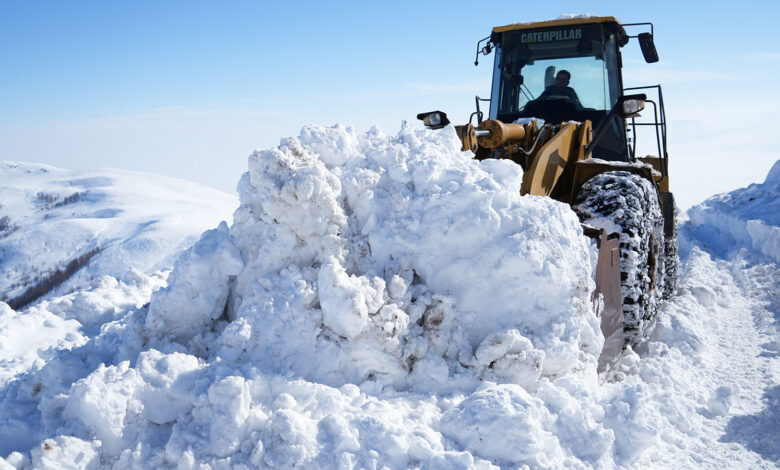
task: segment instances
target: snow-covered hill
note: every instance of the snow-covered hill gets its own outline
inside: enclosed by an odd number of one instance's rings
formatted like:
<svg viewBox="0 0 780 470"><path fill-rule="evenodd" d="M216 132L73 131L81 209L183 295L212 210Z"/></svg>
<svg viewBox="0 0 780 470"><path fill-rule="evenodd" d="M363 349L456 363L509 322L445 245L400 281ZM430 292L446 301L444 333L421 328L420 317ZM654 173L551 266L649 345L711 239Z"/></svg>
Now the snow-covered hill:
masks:
<svg viewBox="0 0 780 470"><path fill-rule="evenodd" d="M28 289L46 279L80 257L90 259L75 264L87 266L79 277L80 282L105 275L121 276L129 268L149 272L172 264L172 256L192 244L200 232L224 219L228 220L236 202L233 197L215 190L181 180L148 174L116 170L86 171L68 171L43 165L0 161L0 295L0 299L12 305L20 305L36 299L22 299ZM72 282L72 287L63 290L74 290L80 284Z"/></svg>
<svg viewBox="0 0 780 470"><path fill-rule="evenodd" d="M92 239L101 250L74 278L26 306L0 305L0 454L0 469L7 468L632 468L774 468L779 459L777 402L780 398L776 251L764 242L777 239L778 163L763 184L715 198L690 211L690 220L681 227L683 272L678 293L665 307L653 337L638 351L625 354L615 381L600 385L595 363L603 341L592 305L594 250L568 206L543 198L519 196L521 172L512 162L469 160L452 131L433 132L404 128L395 136L338 127L308 127L276 148L254 153L239 185L240 201L232 223L211 229L178 257L169 278L158 272L186 230L171 216L183 210L161 196L154 204L138 200L137 182L114 173L111 188L128 187L123 198L95 197L95 185L44 191L33 167L10 188L26 187L28 206L10 214L6 239L40 229L44 240L64 239L57 249ZM115 240L134 240L132 227L143 230L151 219L162 229L144 234L148 249L123 258ZM40 206L46 203L54 214L107 214L114 217L49 226ZM52 272L69 258L51 255L26 265L40 273ZM34 253L34 245L19 238L13 249ZM99 203L105 199L136 201L126 206ZM144 193L159 195L158 185L148 182ZM55 205L83 192L73 206ZM205 200L181 197L193 209ZM45 181L82 180L68 175Z"/></svg>
<svg viewBox="0 0 780 470"><path fill-rule="evenodd" d="M84 331L97 332L102 324L148 302L151 292L162 286L177 254L197 240L202 231L230 218L237 202L233 196L189 182L156 175L117 170L69 171L39 164L4 161L0 165L0 300L18 311L0 314L0 385L35 363L46 362L37 353L56 343L60 347L71 347L85 340Z"/></svg>

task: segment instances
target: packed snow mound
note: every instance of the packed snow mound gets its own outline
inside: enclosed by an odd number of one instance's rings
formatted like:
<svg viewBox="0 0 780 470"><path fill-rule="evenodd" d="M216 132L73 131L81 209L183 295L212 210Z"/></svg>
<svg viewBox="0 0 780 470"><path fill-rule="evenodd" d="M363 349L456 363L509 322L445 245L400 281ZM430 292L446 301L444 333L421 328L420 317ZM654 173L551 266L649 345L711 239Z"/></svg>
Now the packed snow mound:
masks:
<svg viewBox="0 0 780 470"><path fill-rule="evenodd" d="M741 189L711 197L701 204L688 210L689 222L693 235L700 239L704 246L722 256L740 249L745 248L776 263L780 261L780 159L771 169L763 183L751 185Z"/></svg>
<svg viewBox="0 0 780 470"><path fill-rule="evenodd" d="M452 128L437 132L404 128L393 138L373 129L362 135L345 126L329 127L305 127L298 138L284 139L279 147L254 153L239 184L240 202L228 237L224 227L204 236L176 265L169 287L153 296L146 325L150 336L200 343L214 320L227 310L230 322L218 338L217 356L227 360L249 362L274 373L291 372L306 379L335 386L351 383L423 390L451 387L473 389L481 378L530 386L541 376L555 377L593 365L603 341L592 305L592 249L570 207L547 198L519 196L522 173L518 166L508 161L476 161L459 150L460 144ZM192 292L199 292L197 308L173 308Z"/></svg>

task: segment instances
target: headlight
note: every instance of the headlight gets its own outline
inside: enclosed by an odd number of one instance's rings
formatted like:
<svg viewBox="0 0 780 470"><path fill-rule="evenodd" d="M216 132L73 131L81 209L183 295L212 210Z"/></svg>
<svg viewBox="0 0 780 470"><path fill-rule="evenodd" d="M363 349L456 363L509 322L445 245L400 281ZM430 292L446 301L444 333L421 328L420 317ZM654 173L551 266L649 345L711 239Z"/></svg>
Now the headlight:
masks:
<svg viewBox="0 0 780 470"><path fill-rule="evenodd" d="M425 125L430 126L437 126L441 124L441 115L438 113L433 113L425 118L424 123Z"/></svg>
<svg viewBox="0 0 780 470"><path fill-rule="evenodd" d="M427 128L432 129L439 129L444 127L450 123L450 122L445 113L440 111L432 111L434 112L421 113L417 115L417 118L423 121L423 123Z"/></svg>
<svg viewBox="0 0 780 470"><path fill-rule="evenodd" d="M632 117L644 109L645 105L645 101L637 99L631 99L623 101L623 113L625 117Z"/></svg>

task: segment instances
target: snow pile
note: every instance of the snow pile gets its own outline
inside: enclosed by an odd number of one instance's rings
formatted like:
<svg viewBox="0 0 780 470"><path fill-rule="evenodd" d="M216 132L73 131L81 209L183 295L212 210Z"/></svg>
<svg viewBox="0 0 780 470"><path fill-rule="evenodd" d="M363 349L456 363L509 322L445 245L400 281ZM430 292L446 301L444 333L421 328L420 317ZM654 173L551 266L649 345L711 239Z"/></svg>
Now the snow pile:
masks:
<svg viewBox="0 0 780 470"><path fill-rule="evenodd" d="M148 307L126 302L109 313L88 293L83 300L56 298L29 308L102 326L96 335L63 326L60 334L73 340L48 349L47 358L2 388L0 454L33 448L31 454L10 454L7 461L44 469L51 455L78 455L92 466L95 455L117 467L178 465L186 469L202 463L278 467L388 466L403 468L424 462L432 468L492 467L486 459L557 463L544 455L569 456L583 449L555 437L558 412L535 409L544 401L529 395L549 378L573 375L594 383L596 359L603 341L592 305L592 248L569 207L545 198L519 197L521 170L507 161L476 162L460 152L458 140L451 130L435 133L405 128L393 138L374 130L362 135L340 125L332 128L311 127L274 149L254 153L239 186L241 202L230 230L224 224L203 234L200 241L180 255L166 287L155 292ZM475 443L482 431L470 416L485 405L498 415L515 410L499 427L525 422L547 433L509 446L524 452L512 457L501 444L466 451L452 442ZM613 437L588 414L578 412L575 425L599 439L593 459L602 459ZM125 290L124 299L157 282L141 273L136 290ZM570 407L575 398L557 386L559 407ZM94 302L91 314L79 307ZM483 390L464 403L464 395Z"/></svg>
<svg viewBox="0 0 780 470"><path fill-rule="evenodd" d="M230 324L218 340L220 358L251 363L276 374L289 371L303 378L335 386L370 381L377 387L391 385L398 389L437 390L449 387L473 389L481 378L530 386L541 376L557 376L592 365L602 346L598 322L591 305L592 283L590 248L576 217L567 206L544 198L519 197L521 174L514 163L498 161L480 163L459 152L455 133L403 130L393 139L373 130L362 136L343 126L304 128L299 138L285 139L278 148L253 153L239 187L241 203L229 234L205 236L175 269L170 286L153 297L146 327L158 336L183 336L174 325L186 325L190 337L204 335L214 319L221 315L230 293ZM194 290L210 301L193 309L174 308ZM232 291L227 279L236 276Z"/></svg>
<svg viewBox="0 0 780 470"><path fill-rule="evenodd" d="M285 139L278 148L254 153L240 184L241 203L232 226L220 225L179 256L166 288L161 276L135 272L135 280L106 279L88 289L49 298L17 312L0 303L0 318L14 316L0 328L20 328L27 317L49 326L53 343L14 363L22 342L1 349L0 366L15 369L0 386L0 469L109 468L247 469L252 468L424 468L428 469L737 467L774 468L780 452L776 443L778 363L776 309L767 301L779 277L774 264L749 265L739 257L727 262L694 247L684 253L685 268L678 293L663 310L654 336L636 352L626 351L614 383L597 384L595 371L601 338L590 304L592 249L569 208L544 198L519 197L520 173L515 165L502 161L476 162L461 154L454 133L405 130L390 138L374 130L362 135L338 126L305 128L297 139ZM680 233L691 245L693 231L683 226ZM777 195L769 194L756 204L772 205Z"/></svg>
<svg viewBox="0 0 780 470"><path fill-rule="evenodd" d="M696 237L702 241L708 248L724 253L745 247L775 262L780 262L780 196L780 160L773 165L763 184L752 184L746 188L714 196L688 211L690 223Z"/></svg>

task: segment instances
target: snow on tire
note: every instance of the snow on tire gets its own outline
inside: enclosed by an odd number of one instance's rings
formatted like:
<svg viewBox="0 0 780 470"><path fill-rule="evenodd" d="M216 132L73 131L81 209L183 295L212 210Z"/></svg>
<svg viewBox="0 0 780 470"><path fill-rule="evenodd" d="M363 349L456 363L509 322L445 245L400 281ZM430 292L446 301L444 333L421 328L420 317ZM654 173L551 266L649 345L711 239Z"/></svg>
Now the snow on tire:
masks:
<svg viewBox="0 0 780 470"><path fill-rule="evenodd" d="M676 222L675 220L672 230L672 235L665 239L664 252L665 256L664 273L664 285L663 296L664 300L668 300L677 291L677 283L679 275L679 267L680 265L679 258L678 235ZM676 215L676 207L675 209L675 217Z"/></svg>
<svg viewBox="0 0 780 470"><path fill-rule="evenodd" d="M663 218L656 190L651 182L640 176L627 172L615 171L600 174L585 182L577 195L574 207L583 223L620 234L621 268L621 285L623 300L623 323L626 342L633 345L638 344L652 332L663 294L666 270L664 261L666 249Z"/></svg>

